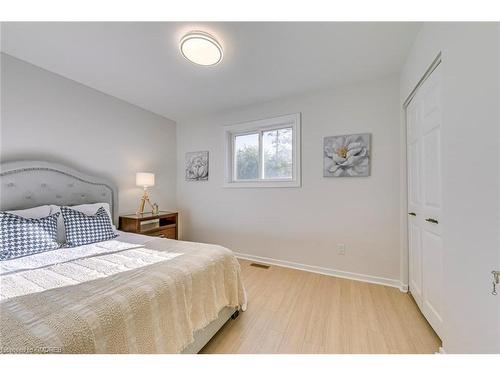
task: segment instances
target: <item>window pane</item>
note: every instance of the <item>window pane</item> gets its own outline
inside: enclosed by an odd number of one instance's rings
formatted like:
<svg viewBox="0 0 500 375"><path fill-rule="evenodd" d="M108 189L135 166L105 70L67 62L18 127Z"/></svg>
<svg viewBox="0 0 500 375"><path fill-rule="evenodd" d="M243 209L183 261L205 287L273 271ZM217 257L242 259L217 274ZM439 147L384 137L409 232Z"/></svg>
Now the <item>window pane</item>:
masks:
<svg viewBox="0 0 500 375"><path fill-rule="evenodd" d="M263 132L264 173L264 178L269 179L292 178L293 161L292 156L293 133L291 128L285 128L281 129Z"/></svg>
<svg viewBox="0 0 500 375"><path fill-rule="evenodd" d="M239 180L259 179L259 133L255 134L250 134L238 136L235 137L234 145L236 166L235 164L236 172L236 179Z"/></svg>

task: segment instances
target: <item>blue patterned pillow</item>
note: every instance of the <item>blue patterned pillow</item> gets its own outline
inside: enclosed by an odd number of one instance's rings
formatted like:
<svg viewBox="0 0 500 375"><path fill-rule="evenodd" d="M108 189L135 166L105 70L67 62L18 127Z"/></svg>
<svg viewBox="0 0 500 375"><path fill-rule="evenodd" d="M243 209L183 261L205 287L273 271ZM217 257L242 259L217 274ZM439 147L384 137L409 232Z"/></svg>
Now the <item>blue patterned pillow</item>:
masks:
<svg viewBox="0 0 500 375"><path fill-rule="evenodd" d="M60 207L64 222L66 237L66 246L71 247L79 246L92 243L104 241L117 237L117 236L114 232L110 218L106 211L103 207L100 207L94 215L87 215L79 211L71 209L67 207Z"/></svg>
<svg viewBox="0 0 500 375"><path fill-rule="evenodd" d="M0 260L12 259L59 248L57 240L57 219L60 213L56 213L43 218L36 219L32 218L26 218L5 212L0 212Z"/></svg>

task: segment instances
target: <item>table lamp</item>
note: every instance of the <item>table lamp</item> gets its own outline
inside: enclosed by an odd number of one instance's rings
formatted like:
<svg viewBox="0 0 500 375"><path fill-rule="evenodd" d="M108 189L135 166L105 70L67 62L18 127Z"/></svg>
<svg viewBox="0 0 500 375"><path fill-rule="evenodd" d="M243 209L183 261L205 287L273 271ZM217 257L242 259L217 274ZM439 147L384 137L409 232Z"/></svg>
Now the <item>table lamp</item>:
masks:
<svg viewBox="0 0 500 375"><path fill-rule="evenodd" d="M153 173L143 172L137 172L136 175L136 185L142 187L143 187L144 191L143 195L141 199L139 207L136 214L144 214L144 209L146 201L153 211L153 206L150 201L148 195L147 188L154 186L155 182L155 176Z"/></svg>

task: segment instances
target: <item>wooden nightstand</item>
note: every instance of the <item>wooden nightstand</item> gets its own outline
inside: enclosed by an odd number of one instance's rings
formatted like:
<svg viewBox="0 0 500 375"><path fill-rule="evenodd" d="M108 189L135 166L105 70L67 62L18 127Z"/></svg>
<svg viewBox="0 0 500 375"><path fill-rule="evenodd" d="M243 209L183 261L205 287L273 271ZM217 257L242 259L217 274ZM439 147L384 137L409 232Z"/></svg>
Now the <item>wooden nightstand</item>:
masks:
<svg viewBox="0 0 500 375"><path fill-rule="evenodd" d="M171 239L178 239L178 212L161 211L157 214L150 213L125 215L119 217L119 229L123 231L141 234L145 235L163 237Z"/></svg>

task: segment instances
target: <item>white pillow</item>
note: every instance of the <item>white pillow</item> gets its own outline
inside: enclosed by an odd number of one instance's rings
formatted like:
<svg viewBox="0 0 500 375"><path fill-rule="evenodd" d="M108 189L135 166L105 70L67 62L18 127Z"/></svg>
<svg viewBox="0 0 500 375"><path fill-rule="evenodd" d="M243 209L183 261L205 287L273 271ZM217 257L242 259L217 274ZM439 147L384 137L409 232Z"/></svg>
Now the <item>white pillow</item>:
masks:
<svg viewBox="0 0 500 375"><path fill-rule="evenodd" d="M110 218L112 226L114 232L116 232L116 228L113 222L113 218L110 212L110 208L108 203L102 202L103 203L86 204L71 206L66 206L72 209L83 213L87 215L94 215L99 208L102 207L104 208ZM65 243L66 241L64 222L63 218L61 213L58 218L58 243ZM61 206L51 205L50 215L56 212L61 212L60 207Z"/></svg>
<svg viewBox="0 0 500 375"><path fill-rule="evenodd" d="M39 206L27 209L21 210L6 211L6 212L29 219L33 218L34 219L38 219L46 217L50 215L51 213L51 206L49 205L42 205L44 206Z"/></svg>

